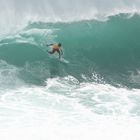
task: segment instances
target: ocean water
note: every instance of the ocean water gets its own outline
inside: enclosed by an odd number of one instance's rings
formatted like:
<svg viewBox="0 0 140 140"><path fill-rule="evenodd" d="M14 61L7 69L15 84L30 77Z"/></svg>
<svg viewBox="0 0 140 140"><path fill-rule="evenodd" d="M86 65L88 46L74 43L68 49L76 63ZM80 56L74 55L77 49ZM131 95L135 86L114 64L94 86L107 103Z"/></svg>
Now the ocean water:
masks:
<svg viewBox="0 0 140 140"><path fill-rule="evenodd" d="M64 0L56 2L52 0L28 1L6 0L8 1L0 0L0 16L2 20L0 22L0 139L3 140L91 140L139 140L140 136L139 132L140 128L140 43L139 39L140 35L140 19L139 12L140 2L136 0L132 2L128 0L108 1L104 2L93 0L82 1L84 0L70 1ZM66 64L48 56L46 44L61 42L64 49L64 56L70 63Z"/></svg>

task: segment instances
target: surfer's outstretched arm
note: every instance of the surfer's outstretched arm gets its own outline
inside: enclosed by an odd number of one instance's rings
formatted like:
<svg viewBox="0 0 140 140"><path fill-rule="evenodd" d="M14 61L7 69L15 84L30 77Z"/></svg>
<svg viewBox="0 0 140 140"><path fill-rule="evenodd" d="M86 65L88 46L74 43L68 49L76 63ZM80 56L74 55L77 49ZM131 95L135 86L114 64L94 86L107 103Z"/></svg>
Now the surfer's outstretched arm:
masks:
<svg viewBox="0 0 140 140"><path fill-rule="evenodd" d="M47 48L49 46L55 45L53 44L46 44Z"/></svg>

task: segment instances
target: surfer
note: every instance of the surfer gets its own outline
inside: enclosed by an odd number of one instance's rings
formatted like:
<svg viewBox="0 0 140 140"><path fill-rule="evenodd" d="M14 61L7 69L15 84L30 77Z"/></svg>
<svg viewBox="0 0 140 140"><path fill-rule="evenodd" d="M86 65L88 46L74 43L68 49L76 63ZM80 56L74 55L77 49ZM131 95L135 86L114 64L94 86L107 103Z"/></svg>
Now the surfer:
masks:
<svg viewBox="0 0 140 140"><path fill-rule="evenodd" d="M60 60L63 54L62 45L63 44L59 43L57 44L50 44L46 46L52 46L52 51L48 51L48 53L53 54L56 52L59 54L59 58Z"/></svg>

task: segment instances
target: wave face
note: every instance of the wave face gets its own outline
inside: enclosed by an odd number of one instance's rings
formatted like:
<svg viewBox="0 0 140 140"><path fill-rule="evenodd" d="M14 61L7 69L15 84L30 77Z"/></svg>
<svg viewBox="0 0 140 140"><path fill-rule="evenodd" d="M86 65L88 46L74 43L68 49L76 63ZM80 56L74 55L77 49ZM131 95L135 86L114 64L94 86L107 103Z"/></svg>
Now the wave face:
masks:
<svg viewBox="0 0 140 140"><path fill-rule="evenodd" d="M28 81L40 83L43 83L45 79L59 76L62 77L70 75L76 78L80 81L95 81L101 82L101 81L109 83L113 85L120 85L127 86L133 88L139 88L140 84L139 85L140 54L140 44L139 37L140 33L139 31L140 17L136 15L130 18L127 18L127 15L121 15L110 17L109 21L103 22L91 20L67 23L51 23L35 22L31 23L23 29L14 34L5 36L1 38L0 45L0 59L10 64L22 67L21 73L21 77L25 78ZM69 65L62 64L56 60L49 58L46 52L47 48L45 44L50 43L55 42L62 42L65 52L65 58L70 61Z"/></svg>
<svg viewBox="0 0 140 140"><path fill-rule="evenodd" d="M0 0L0 67L0 138L3 140L29 140L95 140L140 140L140 136L139 132L140 128L140 76L140 43L139 39L140 33L140 18L139 14L140 4L140 0L108 0L104 1L98 0L68 0L14 0ZM64 48L64 57L71 63L65 64L54 58L48 56L46 44L61 42Z"/></svg>

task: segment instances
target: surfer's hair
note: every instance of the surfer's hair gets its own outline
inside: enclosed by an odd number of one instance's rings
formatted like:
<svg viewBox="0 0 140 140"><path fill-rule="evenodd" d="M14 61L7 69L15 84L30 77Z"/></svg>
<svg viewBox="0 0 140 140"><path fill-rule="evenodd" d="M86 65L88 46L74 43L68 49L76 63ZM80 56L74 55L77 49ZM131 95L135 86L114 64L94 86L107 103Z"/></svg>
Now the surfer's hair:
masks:
<svg viewBox="0 0 140 140"><path fill-rule="evenodd" d="M58 43L58 45L60 48L62 44L60 43Z"/></svg>

